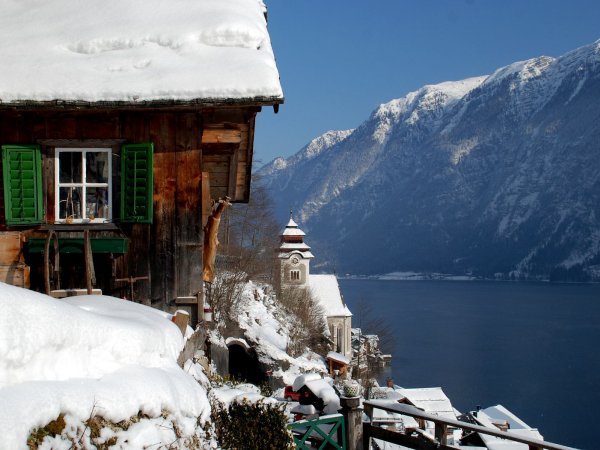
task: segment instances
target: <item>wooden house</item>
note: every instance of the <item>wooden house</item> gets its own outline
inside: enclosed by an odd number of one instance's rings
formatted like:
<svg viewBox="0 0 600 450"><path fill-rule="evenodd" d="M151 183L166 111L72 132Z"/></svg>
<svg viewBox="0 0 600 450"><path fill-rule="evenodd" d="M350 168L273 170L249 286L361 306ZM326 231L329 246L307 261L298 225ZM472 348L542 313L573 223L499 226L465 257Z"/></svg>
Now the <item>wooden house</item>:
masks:
<svg viewBox="0 0 600 450"><path fill-rule="evenodd" d="M265 6L257 0L143 1L95 0L75 5L67 0L50 0L44 3L12 2L4 5L0 24L2 71L0 78L0 138L3 182L0 189L0 280L58 296L81 292L96 292L128 298L166 310L189 308L194 318L202 298L202 262L203 230L214 200L228 196L234 202L247 202L250 194L250 179L256 117L264 106L278 108L283 96L266 26ZM33 22L21 27L24 17Z"/></svg>

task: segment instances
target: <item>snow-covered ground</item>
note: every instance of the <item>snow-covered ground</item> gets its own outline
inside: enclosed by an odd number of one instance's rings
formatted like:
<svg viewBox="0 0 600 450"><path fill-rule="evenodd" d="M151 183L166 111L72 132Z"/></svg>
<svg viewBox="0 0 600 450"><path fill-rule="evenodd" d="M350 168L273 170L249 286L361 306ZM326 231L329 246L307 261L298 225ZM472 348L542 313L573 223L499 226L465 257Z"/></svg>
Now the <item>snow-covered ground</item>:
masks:
<svg viewBox="0 0 600 450"><path fill-rule="evenodd" d="M176 361L185 341L176 325L171 322L169 314L136 303L105 296L85 296L59 300L31 291L0 283L0 424L3 449L25 449L31 430L45 425L63 415L66 424L62 438L46 438L45 448L68 449L72 446L67 437L83 442L89 441L90 429L83 423L96 415L112 422L132 421L131 425L117 431L105 426L101 431L103 440L117 443L124 449L138 449L157 442L172 442L185 449L184 440L195 435L200 440L203 435L202 424L209 419L210 408L205 389L191 375L178 366Z"/></svg>
<svg viewBox="0 0 600 450"><path fill-rule="evenodd" d="M279 367L272 373L274 377L281 378L286 385L291 385L297 376L303 373L310 372L327 373L327 369L323 358L315 353L308 350L300 356L295 358L286 353L289 337L290 317L283 314L278 306L276 298L268 293L272 289L267 285L262 285L249 282L244 287L237 307L239 325L248 340L255 344L261 362Z"/></svg>

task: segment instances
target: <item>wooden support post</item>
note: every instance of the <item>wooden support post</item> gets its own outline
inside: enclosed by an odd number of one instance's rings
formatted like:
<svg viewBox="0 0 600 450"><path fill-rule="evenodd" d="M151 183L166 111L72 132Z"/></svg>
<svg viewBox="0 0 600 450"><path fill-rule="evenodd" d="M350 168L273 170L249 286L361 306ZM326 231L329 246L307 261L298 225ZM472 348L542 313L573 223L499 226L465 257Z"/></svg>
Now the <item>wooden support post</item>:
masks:
<svg viewBox="0 0 600 450"><path fill-rule="evenodd" d="M50 245L52 238L55 233L54 230L50 230L49 229L44 248L44 275L45 291L47 295L50 295L51 288L50 283L50 256L49 258Z"/></svg>
<svg viewBox="0 0 600 450"><path fill-rule="evenodd" d="M93 261L93 257L91 249L91 243L89 231L88 229L84 229L84 256L85 260L86 282L87 294L92 295L93 285L95 282L95 277Z"/></svg>
<svg viewBox="0 0 600 450"><path fill-rule="evenodd" d="M344 418L346 426L345 430L346 434L346 438L347 450L361 450L363 447L363 431L362 416L363 410L360 406L360 397L340 397L340 403L341 407L340 412Z"/></svg>
<svg viewBox="0 0 600 450"><path fill-rule="evenodd" d="M55 289L61 289L60 268L60 244L58 239L58 235L56 235L54 241L54 271Z"/></svg>
<svg viewBox="0 0 600 450"><path fill-rule="evenodd" d="M189 315L190 314L185 311L181 310L177 310L172 318L172 320L179 328L183 336L185 336L186 329L189 321Z"/></svg>
<svg viewBox="0 0 600 450"><path fill-rule="evenodd" d="M447 443L447 425L445 424L440 423L436 422L435 425L435 436L439 444L444 445L448 444Z"/></svg>

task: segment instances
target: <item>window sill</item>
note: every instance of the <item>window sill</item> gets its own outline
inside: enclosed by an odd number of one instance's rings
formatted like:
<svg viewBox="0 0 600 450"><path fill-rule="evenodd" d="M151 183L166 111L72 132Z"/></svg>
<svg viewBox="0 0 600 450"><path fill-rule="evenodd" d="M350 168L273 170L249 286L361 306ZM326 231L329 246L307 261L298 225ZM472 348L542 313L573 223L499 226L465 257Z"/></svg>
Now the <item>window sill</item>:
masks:
<svg viewBox="0 0 600 450"><path fill-rule="evenodd" d="M69 224L63 223L58 223L54 224L42 224L39 228L39 230L69 231L93 230L94 231L106 231L119 230L119 227L114 223L73 223Z"/></svg>

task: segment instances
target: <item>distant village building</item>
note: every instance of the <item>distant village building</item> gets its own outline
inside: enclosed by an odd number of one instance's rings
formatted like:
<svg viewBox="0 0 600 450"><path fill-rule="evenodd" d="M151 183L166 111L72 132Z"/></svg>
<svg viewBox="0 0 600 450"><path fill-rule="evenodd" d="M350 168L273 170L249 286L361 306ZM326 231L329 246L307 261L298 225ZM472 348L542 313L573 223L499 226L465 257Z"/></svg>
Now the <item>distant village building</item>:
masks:
<svg viewBox="0 0 600 450"><path fill-rule="evenodd" d="M305 233L299 228L297 223L291 218L280 235L280 242L277 259L279 267L276 271L278 284L283 289L290 288L307 289L323 309L330 334L333 348L328 357L332 370L338 370L344 372L352 357L351 334L351 323L352 313L344 303L336 275L310 275L310 260L314 258L311 248L304 242Z"/></svg>
<svg viewBox="0 0 600 450"><path fill-rule="evenodd" d="M267 29L265 5L255 0L240 0L233 9L227 2L164 2L149 0L136 9L116 0L91 0L85 3L51 0L30 6L36 11L25 11L18 2L4 5L0 25L0 56L6 69L0 73L0 143L2 154L0 197L0 280L57 296L96 292L125 297L165 310L188 309L196 322L203 293L203 231L215 200L229 198L233 202L248 202L256 116L265 105L277 109L284 99ZM43 30L33 22L21 27L24 11L29 18L44 17Z"/></svg>

